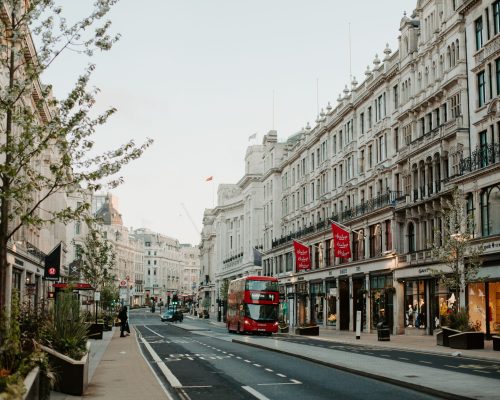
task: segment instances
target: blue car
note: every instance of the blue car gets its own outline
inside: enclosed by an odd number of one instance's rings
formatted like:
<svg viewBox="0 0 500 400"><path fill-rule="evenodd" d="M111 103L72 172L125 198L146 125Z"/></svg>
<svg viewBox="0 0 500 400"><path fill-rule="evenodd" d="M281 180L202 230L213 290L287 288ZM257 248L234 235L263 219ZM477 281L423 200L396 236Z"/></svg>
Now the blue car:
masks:
<svg viewBox="0 0 500 400"><path fill-rule="evenodd" d="M183 318L183 316L182 312L169 309L167 309L164 313L160 315L161 321L164 322L166 321L171 322L175 322L177 321L182 322Z"/></svg>

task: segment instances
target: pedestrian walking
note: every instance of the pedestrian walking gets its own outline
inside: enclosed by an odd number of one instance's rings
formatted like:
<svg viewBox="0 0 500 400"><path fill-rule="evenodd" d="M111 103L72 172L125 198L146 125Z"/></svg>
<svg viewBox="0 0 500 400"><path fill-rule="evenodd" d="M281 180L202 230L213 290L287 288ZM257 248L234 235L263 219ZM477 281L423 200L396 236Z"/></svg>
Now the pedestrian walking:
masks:
<svg viewBox="0 0 500 400"><path fill-rule="evenodd" d="M125 331L129 333L130 333L130 329L128 323L127 306L123 306L120 311L118 315L119 320L120 318L121 324L121 330L120 337L124 337L125 335Z"/></svg>

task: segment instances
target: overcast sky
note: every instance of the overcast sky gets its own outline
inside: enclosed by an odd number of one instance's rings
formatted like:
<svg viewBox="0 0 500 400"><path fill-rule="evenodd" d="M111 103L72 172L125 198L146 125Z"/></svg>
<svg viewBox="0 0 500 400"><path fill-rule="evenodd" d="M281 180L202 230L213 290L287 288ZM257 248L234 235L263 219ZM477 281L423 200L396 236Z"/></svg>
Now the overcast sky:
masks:
<svg viewBox="0 0 500 400"><path fill-rule="evenodd" d="M260 143L264 134L275 127L280 142L317 118L317 108L325 107L329 101L335 107L337 97L349 82L350 66L353 74L361 84L368 64L372 69L375 53L383 60L386 42L394 52L398 44L399 26L404 10L410 16L416 4L414 0L121 0L111 13L112 31L123 36L111 51L92 58L98 67L91 83L101 89L97 108L116 107L119 112L94 136L101 149L110 149L134 137L138 144L150 136L156 142L141 158L123 170L124 184L112 192L119 198L119 208L126 226L136 228L145 227L178 239L183 243L199 244L204 208L213 208L217 184L235 183L244 175L244 156L248 145ZM65 94L89 60L70 53L57 61L43 79L53 84L56 97ZM72 0L66 7L75 15L81 4L93 0L79 0L77 6ZM349 25L351 34L351 52L349 52ZM205 182L208 176L214 176L213 182ZM256 132L257 140L248 140Z"/></svg>

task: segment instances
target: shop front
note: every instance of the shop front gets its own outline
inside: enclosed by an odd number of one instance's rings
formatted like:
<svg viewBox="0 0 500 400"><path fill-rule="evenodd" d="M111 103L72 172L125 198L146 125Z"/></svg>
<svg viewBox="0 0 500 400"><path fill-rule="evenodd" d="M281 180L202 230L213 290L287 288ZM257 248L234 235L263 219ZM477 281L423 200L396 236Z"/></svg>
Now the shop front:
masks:
<svg viewBox="0 0 500 400"><path fill-rule="evenodd" d="M403 326L405 334L414 335L420 335L433 334L434 330L441 326L446 314L457 308L457 296L446 287L440 283L439 278L433 276L431 267L413 267L395 271L395 278L399 283L403 284L404 296L404 301L403 306L400 310L400 315L396 316Z"/></svg>
<svg viewBox="0 0 500 400"><path fill-rule="evenodd" d="M370 319L371 323L371 329L376 329L379 322L384 322L384 325L390 326L391 332L394 324L393 312L394 308L393 306L394 292L392 273L383 275L370 276L370 283L371 317Z"/></svg>
<svg viewBox="0 0 500 400"><path fill-rule="evenodd" d="M500 335L500 266L495 263L484 263L480 271L479 276L482 280L481 282L472 283L467 286L467 300L469 315L469 320L481 331L485 333L487 338L491 338L491 335Z"/></svg>
<svg viewBox="0 0 500 400"><path fill-rule="evenodd" d="M326 317L326 326L334 328L338 327L337 326L337 289L336 280L326 280L325 284L327 304Z"/></svg>
<svg viewBox="0 0 500 400"><path fill-rule="evenodd" d="M323 288L323 282L322 281L318 282L310 282L310 317L311 321L319 325L323 325L324 321L324 312L325 294Z"/></svg>

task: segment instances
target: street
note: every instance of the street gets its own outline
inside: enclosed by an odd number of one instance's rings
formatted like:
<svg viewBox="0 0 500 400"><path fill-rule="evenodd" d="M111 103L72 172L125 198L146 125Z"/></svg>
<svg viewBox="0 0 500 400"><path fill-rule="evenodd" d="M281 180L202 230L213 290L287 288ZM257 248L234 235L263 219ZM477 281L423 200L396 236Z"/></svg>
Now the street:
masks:
<svg viewBox="0 0 500 400"><path fill-rule="evenodd" d="M317 399L347 398L352 399L381 398L395 399L399 398L426 399L435 397L368 378L348 373L309 361L232 342L237 336L228 334L221 329L208 324L206 320L191 319L190 323L199 326L199 330L188 332L181 328L181 324L161 323L158 313L152 314L147 310L142 309L131 313L131 321L138 331L144 354L157 374L166 386L173 386L181 399L288 399L292 398Z"/></svg>

